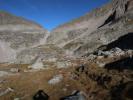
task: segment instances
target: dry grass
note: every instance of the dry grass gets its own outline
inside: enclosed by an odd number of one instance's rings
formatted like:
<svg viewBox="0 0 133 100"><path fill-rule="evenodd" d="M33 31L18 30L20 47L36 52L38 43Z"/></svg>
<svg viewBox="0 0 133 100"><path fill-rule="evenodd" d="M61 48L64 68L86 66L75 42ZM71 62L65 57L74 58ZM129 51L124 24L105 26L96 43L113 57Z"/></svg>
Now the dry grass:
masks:
<svg viewBox="0 0 133 100"><path fill-rule="evenodd" d="M50 69L48 69L40 71L32 72L28 72L26 73L22 71L22 70L26 70L26 68L24 65L23 68L21 68L21 72L17 74L11 76L7 76L0 79L3 79L7 81L3 84L1 84L1 86L4 90L5 89L9 87L13 88L15 91L8 94L4 95L0 97L0 100L12 100L17 97L22 99L23 100L32 100L33 95L40 89L45 91L50 97L50 100L59 100L60 97L66 96L71 94L73 90L77 90L77 89L81 90L82 88L77 82L71 79L70 78L70 70L68 69L61 69L59 70L54 68ZM63 81L55 85L52 85L48 84L48 80L49 80L55 75L59 75L57 74L62 74L64 78L63 77ZM63 89L67 89L66 91Z"/></svg>
<svg viewBox="0 0 133 100"><path fill-rule="evenodd" d="M11 65L1 64L0 66L0 70L3 69L9 70L11 67L16 68L16 67L20 68L20 72L16 74L10 76L6 76L2 78L1 77L1 81L3 78L6 82L2 84L0 84L1 89L5 89L9 87L13 88L15 91L8 94L4 95L0 97L0 100L12 100L17 97L22 99L23 100L32 100L33 95L39 90L43 90L50 96L50 100L59 100L59 98L69 95L75 90L78 90L83 91L87 94L91 95L95 95L92 93L96 93L94 99L87 99L90 100L100 100L99 98L103 99L108 97L108 94L111 89L111 87L116 85L119 84L119 83L123 77L125 78L124 81L126 82L132 80L133 80L133 78L128 76L130 76L133 74L132 71L128 71L120 72L114 70L110 71L107 71L106 69L99 67L96 63L97 59L96 61L88 61L84 59L78 58L76 60L72 60L72 62L76 65L73 65L73 67L66 69L57 69L54 67L49 67L49 69L47 69L39 71L30 72L24 72L24 70L27 70L28 71L27 66L28 65ZM94 80L89 77L89 75L101 76L101 72L103 75L104 76L110 76L112 81L107 84L104 84L108 87L106 88L105 89L102 85L98 85L97 81ZM48 84L48 81L54 76L59 74L62 74L63 76L63 80L59 83L55 85L52 85ZM78 72L76 69L82 64L86 65L85 66L85 69L82 71L84 72ZM105 58L98 61L102 61L111 62L115 60L113 59L113 58ZM119 56L117 59L114 59L116 60L121 58ZM73 79L72 77L73 75Z"/></svg>

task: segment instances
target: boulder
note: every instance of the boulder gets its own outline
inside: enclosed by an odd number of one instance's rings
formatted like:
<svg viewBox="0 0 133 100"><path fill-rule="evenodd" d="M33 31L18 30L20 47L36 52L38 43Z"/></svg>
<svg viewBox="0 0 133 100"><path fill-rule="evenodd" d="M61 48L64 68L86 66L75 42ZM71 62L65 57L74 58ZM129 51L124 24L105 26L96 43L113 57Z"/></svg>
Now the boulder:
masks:
<svg viewBox="0 0 133 100"><path fill-rule="evenodd" d="M87 100L84 95L84 93L80 91L81 92L77 91L73 93L72 94L72 95L67 96L60 99L61 100Z"/></svg>
<svg viewBox="0 0 133 100"><path fill-rule="evenodd" d="M91 54L87 57L89 61L90 60L94 60L96 57L96 55L92 54Z"/></svg>
<svg viewBox="0 0 133 100"><path fill-rule="evenodd" d="M44 66L42 62L35 62L35 63L27 67L30 69L34 69L37 70L44 69Z"/></svg>
<svg viewBox="0 0 133 100"><path fill-rule="evenodd" d="M17 68L12 68L11 67L10 72L14 73L18 73L20 70Z"/></svg>
<svg viewBox="0 0 133 100"><path fill-rule="evenodd" d="M53 77L53 78L48 81L49 84L53 85L57 84L63 80L63 76L60 74L61 75L57 75Z"/></svg>
<svg viewBox="0 0 133 100"><path fill-rule="evenodd" d="M5 77L3 76L11 75L11 73L4 71L0 71L0 77Z"/></svg>
<svg viewBox="0 0 133 100"><path fill-rule="evenodd" d="M20 100L20 98L14 98L14 100Z"/></svg>
<svg viewBox="0 0 133 100"><path fill-rule="evenodd" d="M40 90L33 96L33 100L48 100L49 98L49 97L43 90Z"/></svg>
<svg viewBox="0 0 133 100"><path fill-rule="evenodd" d="M57 61L56 65L58 69L59 68L67 68L72 65L70 61Z"/></svg>

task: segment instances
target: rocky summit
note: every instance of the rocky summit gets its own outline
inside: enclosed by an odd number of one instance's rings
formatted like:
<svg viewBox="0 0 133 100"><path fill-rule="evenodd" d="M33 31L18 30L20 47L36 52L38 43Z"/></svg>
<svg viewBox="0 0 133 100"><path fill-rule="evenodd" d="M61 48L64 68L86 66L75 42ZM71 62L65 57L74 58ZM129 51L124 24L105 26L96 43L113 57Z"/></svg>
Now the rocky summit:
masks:
<svg viewBox="0 0 133 100"><path fill-rule="evenodd" d="M8 13L4 11L0 11L0 100L133 100L132 92L133 92L133 28L133 0L113 0L105 5L101 7L94 10L87 14L69 22L59 26L50 32L45 29L40 25L34 22L21 17L18 17L12 14Z"/></svg>

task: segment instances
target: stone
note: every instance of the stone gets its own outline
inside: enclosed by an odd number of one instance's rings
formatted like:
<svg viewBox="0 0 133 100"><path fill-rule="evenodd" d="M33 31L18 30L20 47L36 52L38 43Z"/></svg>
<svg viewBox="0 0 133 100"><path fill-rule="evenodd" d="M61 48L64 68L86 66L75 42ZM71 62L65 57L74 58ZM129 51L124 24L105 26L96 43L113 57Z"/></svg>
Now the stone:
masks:
<svg viewBox="0 0 133 100"><path fill-rule="evenodd" d="M112 49L111 50L111 51L116 52L122 52L122 50L120 48L116 47Z"/></svg>
<svg viewBox="0 0 133 100"><path fill-rule="evenodd" d="M20 100L20 98L14 98L14 100Z"/></svg>
<svg viewBox="0 0 133 100"><path fill-rule="evenodd" d="M102 53L104 54L102 55L109 57L109 56L113 56L112 53L113 55L112 51L106 51Z"/></svg>
<svg viewBox="0 0 133 100"><path fill-rule="evenodd" d="M131 59L133 56L133 50L127 50L127 53Z"/></svg>
<svg viewBox="0 0 133 100"><path fill-rule="evenodd" d="M96 57L96 55L92 54L91 54L87 57L89 61L90 60L94 60Z"/></svg>
<svg viewBox="0 0 133 100"><path fill-rule="evenodd" d="M53 77L53 78L48 81L49 84L53 85L57 84L63 80L63 76L60 74L61 75L57 75Z"/></svg>
<svg viewBox="0 0 133 100"><path fill-rule="evenodd" d="M75 91L77 92L72 93L72 95L67 96L60 99L61 100L86 100L86 98L83 92Z"/></svg>
<svg viewBox="0 0 133 100"><path fill-rule="evenodd" d="M103 68L105 65L105 63L97 61L96 64L98 64L98 66Z"/></svg>
<svg viewBox="0 0 133 100"><path fill-rule="evenodd" d="M56 65L58 69L59 68L69 68L67 67L71 66L71 62L67 61L57 61Z"/></svg>
<svg viewBox="0 0 133 100"><path fill-rule="evenodd" d="M6 76L11 74L10 73L5 71L0 71L0 77Z"/></svg>
<svg viewBox="0 0 133 100"><path fill-rule="evenodd" d="M97 59L103 59L105 57L103 56L97 56Z"/></svg>
<svg viewBox="0 0 133 100"><path fill-rule="evenodd" d="M124 55L126 53L124 51L117 47L113 48L111 50L107 51L103 51L99 50L97 56L98 59L101 59L105 57L110 57L111 59L111 57Z"/></svg>
<svg viewBox="0 0 133 100"><path fill-rule="evenodd" d="M103 52L102 50L98 50L97 55L100 56L104 53Z"/></svg>
<svg viewBox="0 0 133 100"><path fill-rule="evenodd" d="M98 50L96 55L97 57L97 59L101 59L105 57L107 57L113 54L112 51L106 51Z"/></svg>
<svg viewBox="0 0 133 100"><path fill-rule="evenodd" d="M82 72L81 73L85 70L85 66L86 65L82 64L80 66L76 68L77 73L78 72Z"/></svg>
<svg viewBox="0 0 133 100"><path fill-rule="evenodd" d="M29 69L33 69L37 70L44 69L44 66L42 62L37 62L33 64L28 67Z"/></svg>
<svg viewBox="0 0 133 100"><path fill-rule="evenodd" d="M49 98L49 97L43 90L40 90L33 96L33 100L48 100Z"/></svg>
<svg viewBox="0 0 133 100"><path fill-rule="evenodd" d="M17 68L12 68L11 67L10 72L14 73L18 73L19 71L19 69Z"/></svg>

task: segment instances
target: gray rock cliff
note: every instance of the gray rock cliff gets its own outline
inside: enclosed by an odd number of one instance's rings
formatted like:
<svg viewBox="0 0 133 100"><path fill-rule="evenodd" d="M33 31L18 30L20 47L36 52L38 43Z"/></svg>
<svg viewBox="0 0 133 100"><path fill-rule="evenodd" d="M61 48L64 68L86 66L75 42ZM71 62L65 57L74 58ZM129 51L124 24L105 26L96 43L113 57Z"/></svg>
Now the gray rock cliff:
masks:
<svg viewBox="0 0 133 100"><path fill-rule="evenodd" d="M87 53L92 52L102 45L105 45L109 43L118 39L119 37L129 33L133 32L133 1L131 0L113 0L113 1L100 8L98 8L94 10L88 14L65 24L60 26L53 30L48 38L48 43L53 43L63 48L69 53L75 56L81 56Z"/></svg>

